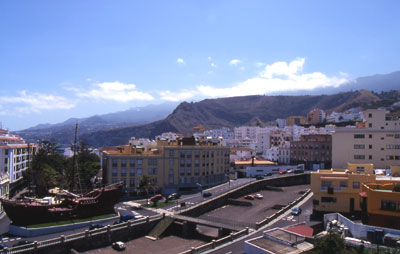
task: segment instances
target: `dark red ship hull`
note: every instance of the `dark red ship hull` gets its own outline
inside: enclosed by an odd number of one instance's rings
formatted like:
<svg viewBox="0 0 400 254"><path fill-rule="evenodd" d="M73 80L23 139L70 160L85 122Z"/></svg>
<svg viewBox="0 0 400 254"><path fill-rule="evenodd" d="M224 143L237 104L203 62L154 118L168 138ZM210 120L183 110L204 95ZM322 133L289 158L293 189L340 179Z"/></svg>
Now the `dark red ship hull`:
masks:
<svg viewBox="0 0 400 254"><path fill-rule="evenodd" d="M122 192L122 183L95 189L88 193L79 196L66 198L59 203L50 205L44 205L34 201L23 201L0 199L5 212L12 222L13 225L24 226L49 222L79 219L89 218L100 215L114 213L114 205L119 202Z"/></svg>

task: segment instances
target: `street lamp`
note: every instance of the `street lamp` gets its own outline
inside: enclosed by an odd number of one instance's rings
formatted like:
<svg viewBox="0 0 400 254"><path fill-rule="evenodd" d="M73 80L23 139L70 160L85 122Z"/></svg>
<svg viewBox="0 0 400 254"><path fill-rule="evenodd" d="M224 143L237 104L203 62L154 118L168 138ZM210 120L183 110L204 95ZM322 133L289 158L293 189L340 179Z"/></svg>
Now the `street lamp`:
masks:
<svg viewBox="0 0 400 254"><path fill-rule="evenodd" d="M201 184L197 182L196 185L199 186L201 195L201 197L203 193L203 189Z"/></svg>

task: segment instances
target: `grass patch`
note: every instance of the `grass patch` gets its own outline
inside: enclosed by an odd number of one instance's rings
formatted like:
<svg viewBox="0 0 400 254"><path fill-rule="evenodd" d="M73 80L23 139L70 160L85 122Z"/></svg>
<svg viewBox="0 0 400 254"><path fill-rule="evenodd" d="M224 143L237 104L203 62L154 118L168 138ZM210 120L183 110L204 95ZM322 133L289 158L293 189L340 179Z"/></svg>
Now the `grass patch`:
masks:
<svg viewBox="0 0 400 254"><path fill-rule="evenodd" d="M77 223L93 221L103 219L114 217L119 215L115 214L107 214L105 215L101 215L88 218L71 220L66 220L54 222L43 223L39 224L35 224L27 226L27 228L39 228L55 226L59 226Z"/></svg>

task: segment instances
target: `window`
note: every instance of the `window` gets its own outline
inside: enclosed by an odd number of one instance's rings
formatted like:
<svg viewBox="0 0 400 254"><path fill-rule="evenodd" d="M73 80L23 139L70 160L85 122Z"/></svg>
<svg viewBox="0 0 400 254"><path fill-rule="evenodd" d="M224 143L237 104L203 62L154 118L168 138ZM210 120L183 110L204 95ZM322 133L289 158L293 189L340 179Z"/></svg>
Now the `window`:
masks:
<svg viewBox="0 0 400 254"><path fill-rule="evenodd" d="M390 200L381 200L381 210L394 211L396 210L396 201Z"/></svg>
<svg viewBox="0 0 400 254"><path fill-rule="evenodd" d="M182 150L180 153L180 158L185 158L185 154Z"/></svg>
<svg viewBox="0 0 400 254"><path fill-rule="evenodd" d="M355 144L354 147L354 149L365 149L365 145L361 144Z"/></svg>
<svg viewBox="0 0 400 254"><path fill-rule="evenodd" d="M191 168L186 168L186 173L187 175L191 175Z"/></svg>
<svg viewBox="0 0 400 254"><path fill-rule="evenodd" d="M354 155L354 159L358 159L361 160L365 159L365 155Z"/></svg>
<svg viewBox="0 0 400 254"><path fill-rule="evenodd" d="M332 182L330 181L322 181L321 184L321 186L325 187L329 187L332 186Z"/></svg>
<svg viewBox="0 0 400 254"><path fill-rule="evenodd" d="M372 139L373 135L372 137L372 134L369 134L369 138Z"/></svg>
<svg viewBox="0 0 400 254"><path fill-rule="evenodd" d="M121 167L126 167L127 166L127 162L126 159L121 159Z"/></svg>
<svg viewBox="0 0 400 254"><path fill-rule="evenodd" d="M321 202L324 203L336 203L336 198L334 197L321 197Z"/></svg>
<svg viewBox="0 0 400 254"><path fill-rule="evenodd" d="M135 160L134 159L130 159L130 166L132 169L135 165Z"/></svg>
<svg viewBox="0 0 400 254"><path fill-rule="evenodd" d="M115 176L117 176L117 170L118 169L114 168L112 170L112 174L113 178Z"/></svg>
<svg viewBox="0 0 400 254"><path fill-rule="evenodd" d="M121 171L121 175L122 177L126 177L126 168L122 168Z"/></svg>
<svg viewBox="0 0 400 254"><path fill-rule="evenodd" d="M8 149L5 149L4 152L5 155L8 155L9 152Z"/></svg>
<svg viewBox="0 0 400 254"><path fill-rule="evenodd" d="M356 168L357 173L365 173L365 168L362 166L360 166Z"/></svg>
<svg viewBox="0 0 400 254"><path fill-rule="evenodd" d="M365 138L365 135L363 134L354 134L354 138L357 139L361 139Z"/></svg>
<svg viewBox="0 0 400 254"><path fill-rule="evenodd" d="M347 181L341 181L340 183L340 187L347 187Z"/></svg>
<svg viewBox="0 0 400 254"><path fill-rule="evenodd" d="M360 182L356 181L353 181L353 189L359 189L360 187Z"/></svg>
<svg viewBox="0 0 400 254"><path fill-rule="evenodd" d="M170 150L169 152L169 156L172 157L174 156L174 150Z"/></svg>
<svg viewBox="0 0 400 254"><path fill-rule="evenodd" d="M131 177L135 175L135 170L134 169L130 169L130 175Z"/></svg>
<svg viewBox="0 0 400 254"><path fill-rule="evenodd" d="M117 160L116 159L112 159L112 167L117 167Z"/></svg>
<svg viewBox="0 0 400 254"><path fill-rule="evenodd" d="M372 123L369 123L368 126L370 128L372 128Z"/></svg>
<svg viewBox="0 0 400 254"><path fill-rule="evenodd" d="M168 183L170 184L174 184L174 169L172 168L169 169L168 179Z"/></svg>
<svg viewBox="0 0 400 254"><path fill-rule="evenodd" d="M319 205L319 200L315 199L313 199L313 205Z"/></svg>
<svg viewBox="0 0 400 254"><path fill-rule="evenodd" d="M142 170L143 169L139 168L137 170L137 176L140 177L142 176Z"/></svg>
<svg viewBox="0 0 400 254"><path fill-rule="evenodd" d="M370 144L369 147L369 149L372 149L372 144Z"/></svg>
<svg viewBox="0 0 400 254"><path fill-rule="evenodd" d="M180 168L179 170L180 176L184 176L185 174L185 169L184 168Z"/></svg>
<svg viewBox="0 0 400 254"><path fill-rule="evenodd" d="M137 164L141 166L143 164L143 160L142 159L138 159L137 162Z"/></svg>
<svg viewBox="0 0 400 254"><path fill-rule="evenodd" d="M134 178L130 178L130 182L129 186L132 187L136 186L135 185L135 179Z"/></svg>
<svg viewBox="0 0 400 254"><path fill-rule="evenodd" d="M368 117L371 118L372 118L372 113L369 113Z"/></svg>
<svg viewBox="0 0 400 254"><path fill-rule="evenodd" d="M170 159L169 161L169 165L172 166L174 165L174 159Z"/></svg>
<svg viewBox="0 0 400 254"><path fill-rule="evenodd" d="M372 160L372 155L369 155L369 160Z"/></svg>
<svg viewBox="0 0 400 254"><path fill-rule="evenodd" d="M394 156L390 155L387 155L386 158L386 160L394 160Z"/></svg>
<svg viewBox="0 0 400 254"><path fill-rule="evenodd" d="M194 175L197 176L199 175L199 168L194 168Z"/></svg>

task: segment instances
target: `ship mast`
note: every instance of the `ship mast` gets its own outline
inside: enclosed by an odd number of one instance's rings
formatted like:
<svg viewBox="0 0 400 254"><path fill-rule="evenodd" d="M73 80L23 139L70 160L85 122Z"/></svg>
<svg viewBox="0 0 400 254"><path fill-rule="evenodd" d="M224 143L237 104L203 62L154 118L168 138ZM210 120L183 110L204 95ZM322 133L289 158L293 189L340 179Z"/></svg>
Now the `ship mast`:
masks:
<svg viewBox="0 0 400 254"><path fill-rule="evenodd" d="M77 166L77 158L76 160L77 154L77 138L78 124L78 120L76 123L74 137L74 143L72 147L73 153L73 162L72 173L72 177L70 187L70 191L73 192L75 187L75 182L77 179L78 183L76 184L80 185L78 187L81 193L82 193L82 189L81 187L79 174Z"/></svg>

